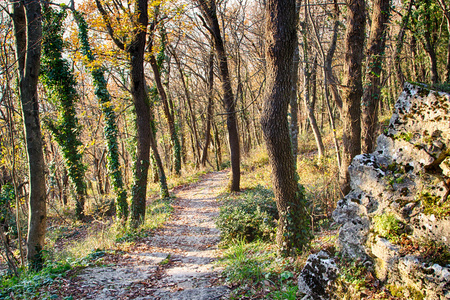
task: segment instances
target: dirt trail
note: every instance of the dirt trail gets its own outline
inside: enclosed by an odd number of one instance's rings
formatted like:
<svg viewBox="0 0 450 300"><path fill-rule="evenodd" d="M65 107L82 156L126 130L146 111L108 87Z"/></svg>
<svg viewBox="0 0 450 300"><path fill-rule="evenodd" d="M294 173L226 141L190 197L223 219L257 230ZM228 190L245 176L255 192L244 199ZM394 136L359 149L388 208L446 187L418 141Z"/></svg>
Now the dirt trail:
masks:
<svg viewBox="0 0 450 300"><path fill-rule="evenodd" d="M151 236L136 245L132 251L119 257L113 266L89 268L85 270L73 280L71 285L72 295L78 299L187 299L191 300L200 299L222 299L228 294L228 287L217 285L220 274L214 263L217 258L217 245L220 240L220 233L214 223L214 218L218 213L218 204L215 199L226 183L228 173L223 171L208 174L197 184L180 189L176 193L175 210L171 219L160 229Z"/></svg>

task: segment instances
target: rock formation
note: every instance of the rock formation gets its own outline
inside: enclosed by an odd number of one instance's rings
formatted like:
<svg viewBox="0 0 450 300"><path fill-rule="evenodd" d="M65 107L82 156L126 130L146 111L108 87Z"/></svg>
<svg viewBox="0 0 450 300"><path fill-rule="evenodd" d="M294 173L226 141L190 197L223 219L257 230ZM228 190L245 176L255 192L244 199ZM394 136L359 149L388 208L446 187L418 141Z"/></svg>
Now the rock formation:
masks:
<svg viewBox="0 0 450 300"><path fill-rule="evenodd" d="M370 154L363 154L355 157L349 169L352 191L339 201L333 215L334 220L341 225L339 233L339 249L343 256L357 261L362 265L368 266L394 297L409 299L450 299L450 202L449 198L450 184L450 95L407 83L395 106L395 111L385 132L378 137L376 151Z"/></svg>

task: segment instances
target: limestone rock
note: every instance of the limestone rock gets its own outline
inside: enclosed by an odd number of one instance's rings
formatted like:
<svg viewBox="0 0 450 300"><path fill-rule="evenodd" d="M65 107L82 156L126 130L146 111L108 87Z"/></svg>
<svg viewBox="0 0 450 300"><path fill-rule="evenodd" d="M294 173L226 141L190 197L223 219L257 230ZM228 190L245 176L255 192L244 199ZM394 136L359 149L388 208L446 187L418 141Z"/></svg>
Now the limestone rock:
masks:
<svg viewBox="0 0 450 300"><path fill-rule="evenodd" d="M335 261L330 257L328 253L324 251L320 251L319 253L310 255L298 279L299 292L306 295L303 299L315 299L313 300L330 299L326 291L328 286L336 279L338 270Z"/></svg>
<svg viewBox="0 0 450 300"><path fill-rule="evenodd" d="M354 158L349 168L352 191L339 201L333 215L335 222L341 225L338 240L340 249L343 255L351 259L357 260L364 264L373 262L378 279L388 286L395 286L403 293L403 297L410 298L422 295L424 299L450 299L450 261L439 264L422 255L427 251L427 245L442 245L443 252L450 250L450 161L450 95L406 83L403 91L395 105L395 111L390 121L387 131L378 137L376 150L372 153L359 155ZM401 240L416 246L402 249Z"/></svg>

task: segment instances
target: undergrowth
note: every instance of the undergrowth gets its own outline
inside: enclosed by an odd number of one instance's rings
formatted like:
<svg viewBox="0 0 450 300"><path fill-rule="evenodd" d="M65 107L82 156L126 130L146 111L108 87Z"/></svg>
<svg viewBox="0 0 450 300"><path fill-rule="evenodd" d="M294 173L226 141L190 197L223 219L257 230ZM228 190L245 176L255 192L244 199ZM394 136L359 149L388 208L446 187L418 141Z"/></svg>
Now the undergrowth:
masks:
<svg viewBox="0 0 450 300"><path fill-rule="evenodd" d="M224 252L223 257L220 263L224 268L223 274L227 283L235 287L229 299L296 299L297 290L296 279L301 264L293 258L283 258L278 256L276 246L272 243L258 240L248 243L243 240L235 240L229 244L229 248Z"/></svg>
<svg viewBox="0 0 450 300"><path fill-rule="evenodd" d="M222 239L221 246L225 248L220 264L223 268L223 275L227 283L234 288L229 299L299 299L297 283L298 276L309 254L323 248L333 248L337 238L336 230L330 230L330 217L338 199L337 180L337 168L333 157L327 156L321 159L308 158L300 154L298 164L300 183L305 187L305 193L310 205L316 237L302 254L293 257L283 258L279 255L275 240L277 221L278 216L270 179L271 174L266 149L259 148L252 151L242 164L244 172L241 183L242 190L240 193L224 194L221 199L223 203L217 223L222 232ZM305 149L313 148L313 145L305 145Z"/></svg>
<svg viewBox="0 0 450 300"><path fill-rule="evenodd" d="M224 198L216 224L221 231L222 239L224 243L237 239L250 242L256 239L266 240L270 240L275 233L276 227L276 222L278 215L276 204L273 198L274 196L272 191L264 188L260 185L252 189L245 190L238 194L234 193Z"/></svg>
<svg viewBox="0 0 450 300"><path fill-rule="evenodd" d="M47 299L42 295L40 294L39 289L41 286L51 284L58 278L65 277L72 271L83 268L95 262L96 258L101 256L100 251L95 251L82 258L74 259L69 257L65 260L53 261L47 259L43 269L39 272L25 271L20 272L20 276L13 276L5 275L0 278L0 299Z"/></svg>
<svg viewBox="0 0 450 300"><path fill-rule="evenodd" d="M46 299L40 292L39 287L50 284L57 278L68 276L71 272L75 273L79 270L94 263L102 263L98 259L106 254L124 250L131 246L133 242L150 234L152 230L161 226L173 212L172 199L167 199L155 200L147 206L145 223L137 230L133 230L126 226L122 226L110 220L103 221L98 220L89 228L85 225L76 224L72 226L56 226L48 229L45 252L46 261L43 269L38 273L23 269L18 276L7 274L0 275L0 299ZM68 242L61 244L63 240L68 240Z"/></svg>

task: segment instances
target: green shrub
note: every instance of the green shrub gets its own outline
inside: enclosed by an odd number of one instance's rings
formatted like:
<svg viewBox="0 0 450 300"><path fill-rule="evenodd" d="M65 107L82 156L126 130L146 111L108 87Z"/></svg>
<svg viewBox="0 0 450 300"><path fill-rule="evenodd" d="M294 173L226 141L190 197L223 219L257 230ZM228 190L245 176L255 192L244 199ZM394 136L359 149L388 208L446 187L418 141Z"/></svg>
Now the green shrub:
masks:
<svg viewBox="0 0 450 300"><path fill-rule="evenodd" d="M272 237L276 227L276 219L278 219L278 213L274 199L273 192L258 185L255 189L245 191L239 194L230 195L226 200L225 204L221 207L218 219L216 223L222 233L223 241L228 242L237 239L249 242L258 239L267 240Z"/></svg>

